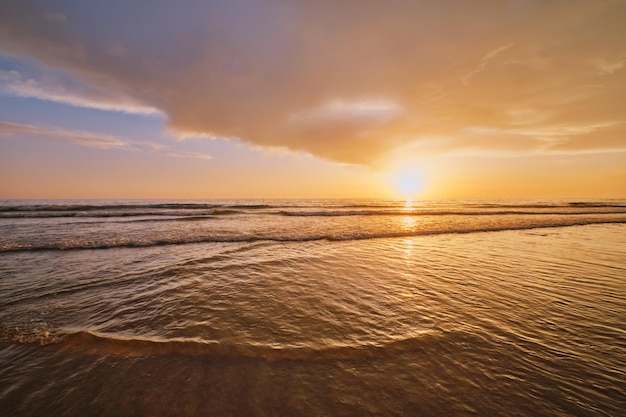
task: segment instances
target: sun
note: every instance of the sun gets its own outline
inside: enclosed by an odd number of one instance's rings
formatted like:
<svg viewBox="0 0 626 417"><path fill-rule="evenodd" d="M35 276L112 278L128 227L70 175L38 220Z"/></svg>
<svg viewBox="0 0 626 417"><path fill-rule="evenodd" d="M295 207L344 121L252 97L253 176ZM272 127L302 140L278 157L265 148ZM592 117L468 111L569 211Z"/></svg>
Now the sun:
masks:
<svg viewBox="0 0 626 417"><path fill-rule="evenodd" d="M389 181L392 189L398 196L406 200L407 206L411 205L413 199L421 194L425 185L425 176L420 168L411 166L396 171L390 174Z"/></svg>

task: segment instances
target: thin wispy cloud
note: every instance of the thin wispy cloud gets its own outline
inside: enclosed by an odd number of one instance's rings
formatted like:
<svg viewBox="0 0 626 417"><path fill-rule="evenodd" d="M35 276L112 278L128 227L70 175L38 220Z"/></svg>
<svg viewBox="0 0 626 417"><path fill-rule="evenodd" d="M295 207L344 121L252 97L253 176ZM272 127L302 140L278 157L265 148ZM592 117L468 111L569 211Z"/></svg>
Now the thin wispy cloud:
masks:
<svg viewBox="0 0 626 417"><path fill-rule="evenodd" d="M68 130L27 124L23 124L0 121L0 134L5 135L26 135L56 139L72 143L77 145L101 149L130 149L131 143L112 135L75 130Z"/></svg>
<svg viewBox="0 0 626 417"><path fill-rule="evenodd" d="M472 77L476 75L485 70L488 64L489 60L493 58L499 54L509 49L514 46L514 43L509 43L509 44L496 48L486 54L480 61L476 68L469 73L463 77L462 82L465 86L469 86Z"/></svg>
<svg viewBox="0 0 626 417"><path fill-rule="evenodd" d="M119 93L114 89L98 87L75 82L71 84L65 83L61 78L48 75L46 80L27 76L16 70L6 71L0 71L0 93L19 97L32 98L61 103L73 106L126 113L147 115L160 114L158 110L141 104L137 100Z"/></svg>
<svg viewBox="0 0 626 417"><path fill-rule="evenodd" d="M338 162L375 165L404 149L419 149L423 153L453 153L470 148L490 153L575 152L622 151L626 137L626 116L622 107L626 100L626 3L619 1L402 2L358 1L225 1L193 2L181 8L165 0L139 4L104 2L93 5L89 13L80 7L25 1L4 3L0 19L0 46L6 53L37 59L43 66L70 75L82 85L96 87L98 94L85 94L33 80L22 74L4 74L5 92L67 103L120 111L133 103L144 109L157 109L165 115L168 127L183 137L199 132L210 138L237 138L254 146L300 151ZM588 132L579 132L581 126L597 126ZM489 130L481 133L471 128L476 126ZM547 145L546 137L558 138ZM114 95L109 101L104 92Z"/></svg>
<svg viewBox="0 0 626 417"><path fill-rule="evenodd" d="M148 142L134 141L103 133L85 132L87 131L61 129L53 127L0 121L0 135L11 136L20 136L25 135L29 136L47 138L67 142L75 145L105 150L141 151L160 154L177 158L212 159L211 155L195 152L174 150L165 145L152 143Z"/></svg>
<svg viewBox="0 0 626 417"><path fill-rule="evenodd" d="M167 150L162 152L168 156L180 158L187 158L200 159L209 160L214 158L210 155L196 152L184 151L171 151Z"/></svg>
<svg viewBox="0 0 626 417"><path fill-rule="evenodd" d="M341 123L355 123L384 122L389 121L399 116L402 112L402 108L394 102L383 100L363 100L351 102L347 102L339 100L332 100L320 106L310 109L299 111L294 113L289 116L289 120L295 124L310 125Z"/></svg>

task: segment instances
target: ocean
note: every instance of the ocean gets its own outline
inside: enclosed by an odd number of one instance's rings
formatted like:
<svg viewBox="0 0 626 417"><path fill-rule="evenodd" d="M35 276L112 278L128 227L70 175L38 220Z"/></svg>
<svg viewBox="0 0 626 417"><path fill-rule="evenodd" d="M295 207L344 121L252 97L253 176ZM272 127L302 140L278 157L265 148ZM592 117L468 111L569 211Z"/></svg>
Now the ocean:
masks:
<svg viewBox="0 0 626 417"><path fill-rule="evenodd" d="M404 202L376 200L200 200L0 201L0 416L623 416L626 409L626 200L551 200L419 201L408 207Z"/></svg>

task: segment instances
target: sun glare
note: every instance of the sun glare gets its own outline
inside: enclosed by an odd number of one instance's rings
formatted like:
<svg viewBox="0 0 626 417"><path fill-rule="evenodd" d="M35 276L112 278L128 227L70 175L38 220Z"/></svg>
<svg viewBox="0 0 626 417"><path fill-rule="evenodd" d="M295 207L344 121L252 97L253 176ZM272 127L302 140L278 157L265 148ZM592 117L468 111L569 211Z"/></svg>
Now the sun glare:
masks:
<svg viewBox="0 0 626 417"><path fill-rule="evenodd" d="M418 196L423 191L424 185L424 176L420 169L413 167L409 167L396 171L390 175L390 184L396 194L400 197L406 200L406 207L411 207L414 198Z"/></svg>

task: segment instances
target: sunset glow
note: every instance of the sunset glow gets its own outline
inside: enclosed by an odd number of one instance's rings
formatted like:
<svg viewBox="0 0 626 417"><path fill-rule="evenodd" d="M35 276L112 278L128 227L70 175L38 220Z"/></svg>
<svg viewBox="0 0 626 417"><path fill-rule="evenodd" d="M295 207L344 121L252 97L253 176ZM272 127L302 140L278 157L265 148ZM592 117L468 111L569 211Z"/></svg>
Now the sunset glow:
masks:
<svg viewBox="0 0 626 417"><path fill-rule="evenodd" d="M164 1L133 5L123 2L101 2L96 4L7 1L0 8L0 198L170 198L357 197L361 198L624 197L626 178L626 34L624 2L575 1L559 3L515 1L498 3L438 2L338 2L224 1L220 0L180 7ZM428 178L406 174L388 184L387 174L407 168L393 161L418 161Z"/></svg>
<svg viewBox="0 0 626 417"><path fill-rule="evenodd" d="M417 168L405 168L391 174L390 179L391 184L394 191L401 198L406 200L406 205L411 207L412 200L418 197L425 187L425 181L423 173Z"/></svg>
<svg viewBox="0 0 626 417"><path fill-rule="evenodd" d="M626 0L324 0L86 1L0 0L0 408L2 416L184 416L188 417L295 416L617 416L625 413L626 303Z"/></svg>

